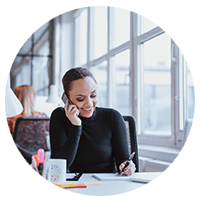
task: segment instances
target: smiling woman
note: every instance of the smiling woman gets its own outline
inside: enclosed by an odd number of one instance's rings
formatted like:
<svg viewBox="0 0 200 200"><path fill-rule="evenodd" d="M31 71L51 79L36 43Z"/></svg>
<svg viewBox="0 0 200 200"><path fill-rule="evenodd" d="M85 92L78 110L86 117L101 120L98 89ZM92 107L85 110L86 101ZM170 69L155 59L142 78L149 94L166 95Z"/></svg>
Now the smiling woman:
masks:
<svg viewBox="0 0 200 200"><path fill-rule="evenodd" d="M97 83L90 71L85 68L71 68L64 76L62 80L65 94L68 96L64 108L58 108L54 110L51 116L50 125L51 153L51 158L61 158L67 160L68 170L71 172L96 173L107 173L120 172L120 168L125 165L129 157L128 141L125 123L120 113L114 109L106 108L101 108L96 106L98 101L97 94ZM135 170L135 164L131 161L123 175L131 175Z"/></svg>
<svg viewBox="0 0 200 200"><path fill-rule="evenodd" d="M97 97L97 83L92 74L90 71L84 68L72 68L71 70L67 71L62 80L63 84L64 90L66 94L70 100L67 100L67 102L64 108L65 108L65 112L67 117L69 118L73 125L81 125L81 121L78 119L78 115L84 117L91 117L95 109L98 100ZM68 105L68 101L71 101L72 105Z"/></svg>

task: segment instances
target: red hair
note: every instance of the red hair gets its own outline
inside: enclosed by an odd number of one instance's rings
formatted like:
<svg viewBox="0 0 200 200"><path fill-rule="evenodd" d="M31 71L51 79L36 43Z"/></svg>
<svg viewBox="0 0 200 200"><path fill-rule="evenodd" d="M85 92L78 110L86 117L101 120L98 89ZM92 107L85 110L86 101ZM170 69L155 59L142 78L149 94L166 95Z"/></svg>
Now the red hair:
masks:
<svg viewBox="0 0 200 200"><path fill-rule="evenodd" d="M36 93L33 87L29 85L21 85L23 86L19 86L15 88L14 92L17 97L21 103L23 107L23 113L22 111L23 116L31 116L33 114L34 108L34 104L36 96Z"/></svg>

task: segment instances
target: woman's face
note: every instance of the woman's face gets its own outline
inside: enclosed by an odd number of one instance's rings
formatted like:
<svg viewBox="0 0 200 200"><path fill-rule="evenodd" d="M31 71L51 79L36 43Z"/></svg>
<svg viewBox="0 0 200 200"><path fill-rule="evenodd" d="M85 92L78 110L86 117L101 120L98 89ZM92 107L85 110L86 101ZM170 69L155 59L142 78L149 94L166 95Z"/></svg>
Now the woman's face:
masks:
<svg viewBox="0 0 200 200"><path fill-rule="evenodd" d="M69 92L69 97L73 104L77 106L77 108L80 112L79 114L80 116L88 118L92 116L95 109L96 105L98 101L97 94L97 86L93 79L89 76L82 79L76 80L72 82L72 88Z"/></svg>

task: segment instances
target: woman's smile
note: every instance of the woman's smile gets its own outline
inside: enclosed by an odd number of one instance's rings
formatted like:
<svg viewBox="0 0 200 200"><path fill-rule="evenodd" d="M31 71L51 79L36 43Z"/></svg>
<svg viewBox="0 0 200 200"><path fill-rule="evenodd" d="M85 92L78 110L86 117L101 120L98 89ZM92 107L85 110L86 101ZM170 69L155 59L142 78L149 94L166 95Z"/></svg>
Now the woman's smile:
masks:
<svg viewBox="0 0 200 200"><path fill-rule="evenodd" d="M87 108L82 108L84 111L89 113L90 112L91 112L93 107L88 108L86 109Z"/></svg>

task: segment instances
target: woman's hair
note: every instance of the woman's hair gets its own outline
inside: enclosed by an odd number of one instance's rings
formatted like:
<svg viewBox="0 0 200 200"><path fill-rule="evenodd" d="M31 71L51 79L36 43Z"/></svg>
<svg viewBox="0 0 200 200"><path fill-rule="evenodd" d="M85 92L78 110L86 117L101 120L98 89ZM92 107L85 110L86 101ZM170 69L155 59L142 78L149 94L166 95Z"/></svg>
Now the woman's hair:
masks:
<svg viewBox="0 0 200 200"><path fill-rule="evenodd" d="M62 80L64 91L68 96L69 94L69 92L72 88L72 82L76 80L83 79L86 77L90 77L95 81L93 82L97 83L95 79L92 74L88 69L80 67L76 67L78 68L72 68L66 72L62 79Z"/></svg>
<svg viewBox="0 0 200 200"><path fill-rule="evenodd" d="M21 85L23 86L19 86L15 88L14 92L17 97L21 103L23 107L23 110L22 115L25 116L31 116L34 110L34 105L36 94L36 93L33 87L29 85Z"/></svg>

